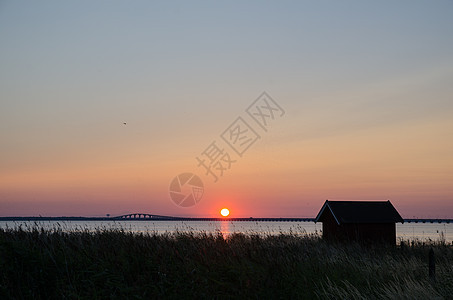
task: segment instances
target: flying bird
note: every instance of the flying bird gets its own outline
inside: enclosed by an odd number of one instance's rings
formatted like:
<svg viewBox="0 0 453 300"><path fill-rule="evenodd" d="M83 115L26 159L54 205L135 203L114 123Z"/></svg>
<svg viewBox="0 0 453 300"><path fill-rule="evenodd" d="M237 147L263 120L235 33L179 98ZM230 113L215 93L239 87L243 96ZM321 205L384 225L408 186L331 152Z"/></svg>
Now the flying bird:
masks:
<svg viewBox="0 0 453 300"><path fill-rule="evenodd" d="M128 123L124 122L122 123L125 125Z"/></svg>

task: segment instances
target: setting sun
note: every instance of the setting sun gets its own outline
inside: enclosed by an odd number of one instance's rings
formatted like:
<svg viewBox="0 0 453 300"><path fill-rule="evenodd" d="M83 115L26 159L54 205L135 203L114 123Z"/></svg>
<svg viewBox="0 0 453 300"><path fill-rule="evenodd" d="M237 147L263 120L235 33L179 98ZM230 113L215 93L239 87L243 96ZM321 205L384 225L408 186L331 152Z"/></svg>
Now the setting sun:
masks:
<svg viewBox="0 0 453 300"><path fill-rule="evenodd" d="M220 212L220 213L223 217L227 217L229 214L230 213L228 209L227 208L223 208Z"/></svg>

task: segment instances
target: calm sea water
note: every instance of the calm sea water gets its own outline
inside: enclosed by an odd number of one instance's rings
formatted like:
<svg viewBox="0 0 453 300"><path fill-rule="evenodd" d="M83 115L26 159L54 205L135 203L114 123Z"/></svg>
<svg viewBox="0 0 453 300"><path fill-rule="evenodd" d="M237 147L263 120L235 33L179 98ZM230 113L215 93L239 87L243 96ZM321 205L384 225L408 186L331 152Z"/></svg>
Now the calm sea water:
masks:
<svg viewBox="0 0 453 300"><path fill-rule="evenodd" d="M20 226L25 229L36 227L48 229L59 228L65 231L74 231L85 230L94 231L98 229L122 229L129 231L140 233L161 234L179 232L212 233L220 233L226 236L233 233L239 233L265 235L277 235L283 233L291 233L296 235L321 234L322 230L322 223L304 222L266 222L262 221L258 222L248 221L68 221L18 222L8 221L6 222L0 222L0 228L16 228ZM397 239L427 241L444 239L449 243L453 243L453 224L424 223L406 223L404 224L397 224Z"/></svg>

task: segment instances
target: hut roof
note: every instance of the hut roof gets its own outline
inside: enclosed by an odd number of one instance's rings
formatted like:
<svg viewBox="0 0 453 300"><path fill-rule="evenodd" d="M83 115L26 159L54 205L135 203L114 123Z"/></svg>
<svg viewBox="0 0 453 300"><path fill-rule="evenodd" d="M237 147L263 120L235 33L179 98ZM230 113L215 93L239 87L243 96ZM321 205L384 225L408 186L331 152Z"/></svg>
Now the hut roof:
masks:
<svg viewBox="0 0 453 300"><path fill-rule="evenodd" d="M325 216L327 211L330 211L338 225L348 223L394 223L399 222L403 223L404 221L392 204L391 204L389 200L385 201L332 201L326 200L323 206L317 216L314 222L322 222Z"/></svg>

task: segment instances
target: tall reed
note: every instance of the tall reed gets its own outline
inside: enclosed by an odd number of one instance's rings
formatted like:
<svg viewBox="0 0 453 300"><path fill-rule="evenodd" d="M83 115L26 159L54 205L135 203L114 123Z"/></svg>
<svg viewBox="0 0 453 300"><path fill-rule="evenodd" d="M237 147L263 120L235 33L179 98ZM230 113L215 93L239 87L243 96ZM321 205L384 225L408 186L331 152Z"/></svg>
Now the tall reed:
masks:
<svg viewBox="0 0 453 300"><path fill-rule="evenodd" d="M235 234L225 237L221 234L176 232L159 235L155 233L135 233L122 229L99 228L93 232L83 228L69 232L58 226L48 230L37 227L30 228L0 229L0 299L47 299L164 298L234 298L367 299L405 299L450 298L453 293L453 247L443 242L405 242L403 247L363 246L356 244L329 244L316 235L298 236L293 234L270 236ZM428 280L428 252L431 247L435 250L437 282L433 283Z"/></svg>

